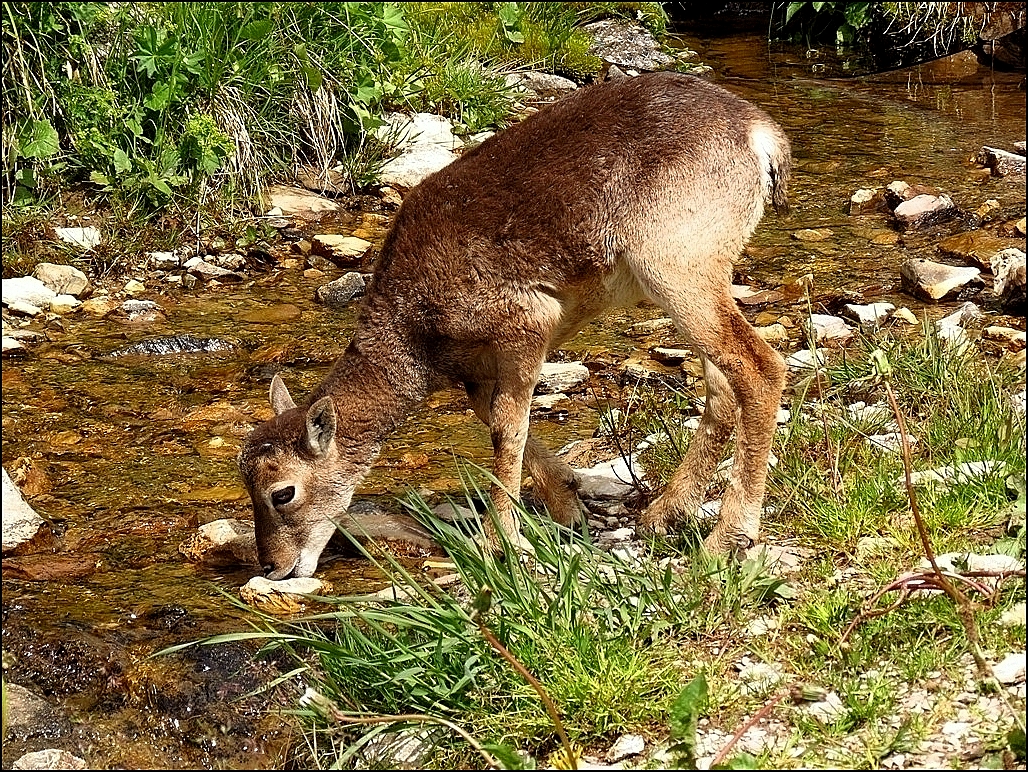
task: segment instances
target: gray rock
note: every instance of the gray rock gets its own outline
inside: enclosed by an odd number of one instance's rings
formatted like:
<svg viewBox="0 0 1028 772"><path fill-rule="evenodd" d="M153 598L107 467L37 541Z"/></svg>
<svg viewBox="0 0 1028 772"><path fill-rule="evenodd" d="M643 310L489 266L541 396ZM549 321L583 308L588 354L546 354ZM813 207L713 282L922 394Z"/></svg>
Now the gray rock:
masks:
<svg viewBox="0 0 1028 772"><path fill-rule="evenodd" d="M546 98L557 97L570 92L579 88L575 82L557 75L535 71L509 73L504 78L508 87L531 92L540 97Z"/></svg>
<svg viewBox="0 0 1028 772"><path fill-rule="evenodd" d="M936 196L928 194L921 194L900 203L893 211L893 215L897 223L905 230L921 228L943 221L956 214L956 208L953 202L949 197L944 195Z"/></svg>
<svg viewBox="0 0 1028 772"><path fill-rule="evenodd" d="M1012 348L1020 350L1026 347L1026 331L998 325L991 325L983 329L983 337L992 340L1002 341Z"/></svg>
<svg viewBox="0 0 1028 772"><path fill-rule="evenodd" d="M580 362L571 362L569 363L544 363L541 370L539 379L535 390L537 394L551 394L559 392L566 392L585 382L589 377L589 369Z"/></svg>
<svg viewBox="0 0 1028 772"><path fill-rule="evenodd" d="M364 295L366 289L365 278L358 272L347 272L342 276L318 288L315 293L315 299L329 307L338 310L343 309L355 299Z"/></svg>
<svg viewBox="0 0 1028 772"><path fill-rule="evenodd" d="M604 499L621 498L634 490L632 470L639 479L644 479L644 472L635 461L634 454L631 458L631 469L625 459L620 457L600 463L586 469L573 469L579 484L578 493L582 499Z"/></svg>
<svg viewBox="0 0 1028 772"><path fill-rule="evenodd" d="M164 318L163 308L156 302L151 300L128 299L121 303L117 310L120 315L123 315L125 320L129 322L153 322L158 320Z"/></svg>
<svg viewBox="0 0 1028 772"><path fill-rule="evenodd" d="M80 770L89 768L82 758L78 757L67 751L59 749L47 749L26 753L14 761L11 768L15 770Z"/></svg>
<svg viewBox="0 0 1028 772"><path fill-rule="evenodd" d="M846 714L846 708L839 695L834 691L827 693L823 700L812 703L807 707L807 711L811 717L824 724L831 724Z"/></svg>
<svg viewBox="0 0 1028 772"><path fill-rule="evenodd" d="M427 113L419 113L409 116L399 113L392 113L385 117L386 123L376 130L376 136L381 141L406 152L426 148L434 148L450 151L463 147L463 141L453 134L453 124L451 120L443 116Z"/></svg>
<svg viewBox="0 0 1028 772"><path fill-rule="evenodd" d="M1026 256L1024 251L1016 248L1009 248L1001 251L992 257L990 262L994 276L993 292L1000 297L1002 305L1009 310L1016 310L1024 308L1026 296Z"/></svg>
<svg viewBox="0 0 1028 772"><path fill-rule="evenodd" d="M80 270L72 266L49 263L40 263L35 268L32 275L39 280L56 294L67 294L75 296L80 296L87 293L90 288L90 283L86 275Z"/></svg>
<svg viewBox="0 0 1028 772"><path fill-rule="evenodd" d="M1000 662L993 666L993 673L998 681L1003 684L1010 685L1024 682L1026 670L1026 652L1022 651L1009 654Z"/></svg>
<svg viewBox="0 0 1028 772"><path fill-rule="evenodd" d="M0 285L0 296L2 296L2 303L10 307L19 304L26 304L39 308L45 308L58 293L33 276L4 279Z"/></svg>
<svg viewBox="0 0 1028 772"><path fill-rule="evenodd" d="M775 667L765 662L756 662L744 665L740 670L739 675L743 693L758 696L763 696L768 694L784 679L784 675Z"/></svg>
<svg viewBox="0 0 1028 772"><path fill-rule="evenodd" d="M948 326L962 326L968 322L979 320L985 317L979 307L972 302L965 302L961 307L951 314L937 321L936 324L937 329Z"/></svg>
<svg viewBox="0 0 1028 772"><path fill-rule="evenodd" d="M91 227L78 227L56 228L55 231L58 238L65 242L81 248L88 251L97 246L101 241L101 235L99 229Z"/></svg>
<svg viewBox="0 0 1028 772"><path fill-rule="evenodd" d="M278 185L269 187L265 191L265 198L270 210L278 209L282 215L309 218L313 216L319 216L327 212L337 212L341 207L331 200L315 193L300 188Z"/></svg>
<svg viewBox="0 0 1028 772"><path fill-rule="evenodd" d="M242 281L243 277L239 274L225 268L209 263L197 256L190 259L184 265L190 275L203 280L215 280L223 282L235 282ZM127 285L125 291L129 291Z"/></svg>
<svg viewBox="0 0 1028 772"><path fill-rule="evenodd" d="M20 491L10 477L5 468L2 472L2 541L3 554L31 540L38 534L46 522L23 498Z"/></svg>
<svg viewBox="0 0 1028 772"><path fill-rule="evenodd" d="M854 335L854 329L841 318L835 316L819 314L810 314L808 334L815 342L821 342L826 340L845 341Z"/></svg>
<svg viewBox="0 0 1028 772"><path fill-rule="evenodd" d="M61 315L69 313L80 307L83 303L73 295L69 294L60 294L50 301L49 310L53 313Z"/></svg>
<svg viewBox="0 0 1028 772"><path fill-rule="evenodd" d="M791 354L785 358L786 365L791 368L800 370L805 369L813 369L816 365L823 365L825 360L823 354L819 351L812 352L810 349L802 349Z"/></svg>
<svg viewBox="0 0 1028 772"><path fill-rule="evenodd" d="M34 692L18 684L7 683L5 687L6 691L6 701L4 716L6 734L4 740L16 739L22 741L37 737L45 737L52 740L67 732L71 727L65 716Z"/></svg>
<svg viewBox="0 0 1028 772"><path fill-rule="evenodd" d="M612 763L620 761L631 756L635 756L641 754L645 748L645 740L641 735L635 734L622 734L615 742L607 752L607 760Z"/></svg>
<svg viewBox="0 0 1028 772"><path fill-rule="evenodd" d="M654 70L667 67L675 62L674 58L660 50L659 44L642 24L624 20L603 20L586 25L584 29L594 37L595 41L588 51L609 63L636 70Z"/></svg>
<svg viewBox="0 0 1028 772"><path fill-rule="evenodd" d="M843 309L847 315L862 325L871 326L879 326L896 307L890 303L872 303L870 304L846 304Z"/></svg>
<svg viewBox="0 0 1028 772"><path fill-rule="evenodd" d="M439 145L417 146L388 161L381 167L379 177L382 184L405 189L413 188L427 177L450 164L457 156Z"/></svg>
<svg viewBox="0 0 1028 772"><path fill-rule="evenodd" d="M1013 153L993 147L983 146L975 157L976 162L989 168L993 176L1001 177L1010 175L1019 176L1025 176L1026 170L1026 158L1024 154Z"/></svg>
<svg viewBox="0 0 1028 772"><path fill-rule="evenodd" d="M1016 572L1024 569L1023 562L1011 556L1002 554L983 554L964 552L951 552L940 554L935 556L936 563L942 571L957 573L962 571L977 572ZM919 566L922 570L930 569L932 564L926 559L922 559Z"/></svg>
<svg viewBox="0 0 1028 772"><path fill-rule="evenodd" d="M955 267L923 259L911 259L901 265L901 281L904 289L916 297L929 301L939 301L956 294L969 285L975 284L982 285L979 269L971 267Z"/></svg>

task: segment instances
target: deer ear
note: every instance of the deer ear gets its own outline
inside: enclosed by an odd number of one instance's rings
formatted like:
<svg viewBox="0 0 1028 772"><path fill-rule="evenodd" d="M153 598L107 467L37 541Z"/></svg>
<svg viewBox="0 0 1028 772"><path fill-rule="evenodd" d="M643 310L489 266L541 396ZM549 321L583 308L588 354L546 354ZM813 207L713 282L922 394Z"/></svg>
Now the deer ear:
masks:
<svg viewBox="0 0 1028 772"><path fill-rule="evenodd" d="M325 455L334 439L337 424L334 404L331 398L326 396L319 400L308 410L306 418L306 440L309 448L315 456L320 457Z"/></svg>
<svg viewBox="0 0 1028 772"><path fill-rule="evenodd" d="M296 406L279 374L275 374L272 380L270 390L270 401L276 415L281 414L287 410L295 408Z"/></svg>

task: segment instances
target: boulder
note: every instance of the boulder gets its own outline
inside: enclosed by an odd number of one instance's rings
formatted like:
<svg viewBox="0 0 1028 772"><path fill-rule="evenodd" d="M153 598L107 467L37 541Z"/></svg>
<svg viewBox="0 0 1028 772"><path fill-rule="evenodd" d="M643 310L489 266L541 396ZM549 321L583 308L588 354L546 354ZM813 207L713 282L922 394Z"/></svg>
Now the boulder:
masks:
<svg viewBox="0 0 1028 772"><path fill-rule="evenodd" d="M409 151L419 148L435 147L447 151L451 151L463 147L464 142L453 134L453 124L451 120L443 116L427 113L419 113L409 116L399 113L385 115L385 124L376 130L376 137L382 142L404 151Z"/></svg>
<svg viewBox="0 0 1028 772"><path fill-rule="evenodd" d="M952 200L947 195L939 195L921 194L900 203L893 211L893 215L898 225L905 230L910 230L926 227L948 219L956 214L956 208Z"/></svg>
<svg viewBox="0 0 1028 772"><path fill-rule="evenodd" d="M347 272L342 276L318 288L315 293L315 300L333 309L340 310L346 307L355 299L364 295L366 288L365 279L359 272Z"/></svg>
<svg viewBox="0 0 1028 772"><path fill-rule="evenodd" d="M890 303L872 303L870 304L845 304L844 309L845 314L859 323L859 324L869 326L879 326L896 307Z"/></svg>
<svg viewBox="0 0 1028 772"><path fill-rule="evenodd" d="M535 390L536 394L551 394L559 392L566 392L585 382L589 377L589 369L581 362L571 362L569 363L544 363Z"/></svg>
<svg viewBox="0 0 1028 772"><path fill-rule="evenodd" d="M983 145L975 157L975 162L990 169L992 175L998 177L1011 175L1024 177L1026 172L1026 158L1024 154L1012 153L1001 149Z"/></svg>
<svg viewBox="0 0 1028 772"><path fill-rule="evenodd" d="M983 285L979 269L970 267L954 267L924 259L910 259L901 265L901 280L904 290L918 298L932 302L941 300L957 294L969 285Z"/></svg>
<svg viewBox="0 0 1028 772"><path fill-rule="evenodd" d="M308 219L319 217L325 213L339 211L340 207L337 203L325 197L303 189L281 185L274 185L265 189L265 200L270 209L278 209L282 215Z"/></svg>
<svg viewBox="0 0 1028 772"><path fill-rule="evenodd" d="M40 263L35 268L32 275L39 280L57 295L66 294L78 297L88 293L90 283L86 275L80 270L72 266L50 263Z"/></svg>
<svg viewBox="0 0 1028 772"><path fill-rule="evenodd" d="M427 177L450 164L456 157L453 153L438 145L416 147L386 162L380 169L379 178L383 185L404 189L409 189L414 187Z"/></svg>
<svg viewBox="0 0 1028 772"><path fill-rule="evenodd" d="M998 252L1010 247L1017 246L1019 242L1015 240L1002 238L980 231L969 231L952 235L941 240L938 245L939 252L945 256L958 259L975 266L982 270L991 271L991 258Z"/></svg>
<svg viewBox="0 0 1028 772"><path fill-rule="evenodd" d="M371 242L354 236L345 236L337 234L320 234L312 237L312 253L331 260L334 264L344 266L352 266L359 265L364 256L372 247Z"/></svg>
<svg viewBox="0 0 1028 772"><path fill-rule="evenodd" d="M24 499L5 468L2 471L2 530L2 553L6 554L21 546L30 544L33 540L45 535L48 530L46 522Z"/></svg>
<svg viewBox="0 0 1028 772"><path fill-rule="evenodd" d="M603 20L586 25L584 29L594 37L594 44L588 49L590 53L609 63L625 68L639 71L646 70L655 70L667 67L676 61L673 57L661 51L658 43L647 29L640 23L623 20Z"/></svg>
<svg viewBox="0 0 1028 772"><path fill-rule="evenodd" d="M1024 311L1026 296L1026 255L1022 250L1015 248L1008 248L999 252L992 257L990 262L994 276L993 292L999 297L1002 305L1005 309L1013 311Z"/></svg>
<svg viewBox="0 0 1028 772"><path fill-rule="evenodd" d="M628 463L621 457L599 463L589 468L573 469L578 483L578 493L582 499L590 500L620 498L632 492L634 488L632 472L641 480L644 476L644 472L635 461L634 454Z"/></svg>
<svg viewBox="0 0 1028 772"><path fill-rule="evenodd" d="M331 586L317 578L294 578L276 581L266 579L256 575L240 588L240 597L246 603L266 613L274 615L289 615L304 612L312 602L306 595L325 594L331 590Z"/></svg>
<svg viewBox="0 0 1028 772"><path fill-rule="evenodd" d="M811 314L809 323L808 336L815 342L821 342L831 340L838 342L844 342L854 335L854 329L841 318L836 316L817 314Z"/></svg>
<svg viewBox="0 0 1028 772"><path fill-rule="evenodd" d="M34 276L27 276L4 279L0 285L0 293L2 293L2 303L10 307L20 304L43 308L48 307L50 302L58 293Z"/></svg>

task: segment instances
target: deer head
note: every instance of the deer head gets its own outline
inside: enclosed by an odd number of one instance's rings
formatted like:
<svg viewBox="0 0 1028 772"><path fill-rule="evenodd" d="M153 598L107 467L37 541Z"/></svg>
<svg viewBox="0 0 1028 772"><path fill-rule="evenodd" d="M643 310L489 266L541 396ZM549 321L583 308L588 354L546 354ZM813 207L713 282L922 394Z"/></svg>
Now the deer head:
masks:
<svg viewBox="0 0 1028 772"><path fill-rule="evenodd" d="M270 400L276 415L253 431L246 439L238 458L241 475L252 500L259 557L267 578L277 580L290 576L305 577L313 575L320 554L337 528L336 521L345 514L357 483L363 476L369 462L356 463L344 456L337 441L337 417L332 397L325 396L304 408L297 407L280 377L276 374L270 387Z"/></svg>

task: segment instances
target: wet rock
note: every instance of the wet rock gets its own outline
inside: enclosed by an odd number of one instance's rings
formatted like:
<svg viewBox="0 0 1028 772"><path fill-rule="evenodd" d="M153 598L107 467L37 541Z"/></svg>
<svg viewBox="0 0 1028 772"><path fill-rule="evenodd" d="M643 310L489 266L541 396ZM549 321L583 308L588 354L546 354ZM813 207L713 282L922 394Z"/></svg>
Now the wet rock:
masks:
<svg viewBox="0 0 1028 772"><path fill-rule="evenodd" d="M254 324L282 324L301 318L301 311L296 305L286 303L272 306L259 308L240 314L240 320Z"/></svg>
<svg viewBox="0 0 1028 772"><path fill-rule="evenodd" d="M994 325L986 327L983 331L983 336L988 339L1004 342L1007 346L1015 350L1019 350L1025 348L1026 344L1026 331L1002 326Z"/></svg>
<svg viewBox="0 0 1028 772"><path fill-rule="evenodd" d="M86 761L65 750L57 749L46 749L27 753L15 760L11 768L15 770L80 770L89 768Z"/></svg>
<svg viewBox="0 0 1028 772"><path fill-rule="evenodd" d="M0 285L0 293L2 293L2 303L10 307L18 305L27 305L39 309L47 307L57 293L34 276L27 276L4 279Z"/></svg>
<svg viewBox="0 0 1028 772"><path fill-rule="evenodd" d="M23 353L25 348L20 341L12 337L5 335L2 338L2 353L5 355Z"/></svg>
<svg viewBox="0 0 1028 772"><path fill-rule="evenodd" d="M119 306L119 302L117 298L112 297L105 295L94 297L84 300L80 309L94 316L105 316Z"/></svg>
<svg viewBox="0 0 1028 772"><path fill-rule="evenodd" d="M688 349L673 348L665 347L655 347L650 350L651 355L662 364L672 366L681 364L684 361L693 357L694 355L692 351Z"/></svg>
<svg viewBox="0 0 1028 772"><path fill-rule="evenodd" d="M864 188L860 189L853 193L850 199L848 213L851 215L861 215L873 213L885 209L885 204L884 197L881 191L877 189Z"/></svg>
<svg viewBox="0 0 1028 772"><path fill-rule="evenodd" d="M568 395L562 392L548 394L540 394L533 397L531 404L533 409L548 411L553 409L559 405L570 401Z"/></svg>
<svg viewBox="0 0 1028 772"><path fill-rule="evenodd" d="M901 280L904 290L921 299L929 301L939 301L955 295L969 285L983 285L979 269L968 267L954 267L923 259L911 259L901 265Z"/></svg>
<svg viewBox="0 0 1028 772"><path fill-rule="evenodd" d="M437 145L416 147L386 162L380 169L379 178L382 184L396 188L409 189L414 187L427 177L452 163L457 158L453 153Z"/></svg>
<svg viewBox="0 0 1028 772"><path fill-rule="evenodd" d="M509 88L531 92L540 98L554 98L570 92L578 88L577 84L573 81L563 77L549 73L533 71L509 73L505 77L506 83Z"/></svg>
<svg viewBox="0 0 1028 772"><path fill-rule="evenodd" d="M206 281L215 280L222 282L237 282L242 281L243 277L239 274L228 269L208 262L198 256L192 258L184 263L184 267L192 277ZM125 292L130 292L127 286Z"/></svg>
<svg viewBox="0 0 1028 772"><path fill-rule="evenodd" d="M123 287L122 291L123 293L131 296L140 294L146 290L144 283L135 279L129 279Z"/></svg>
<svg viewBox="0 0 1028 772"><path fill-rule="evenodd" d="M984 270L991 270L991 259L997 252L1017 244L1010 239L1005 239L980 231L970 231L952 235L940 241L938 246L940 253L946 256L962 260Z"/></svg>
<svg viewBox="0 0 1028 772"><path fill-rule="evenodd" d="M337 234L320 234L312 237L312 253L330 260L335 264L344 266L353 265L359 265L362 259L372 246L371 242L354 236L345 236Z"/></svg>
<svg viewBox="0 0 1028 772"><path fill-rule="evenodd" d="M896 307L890 303L873 303L863 305L859 304L845 304L844 309L845 314L859 323L866 326L879 326Z"/></svg>
<svg viewBox="0 0 1028 772"><path fill-rule="evenodd" d="M584 29L594 37L594 42L588 52L609 63L633 70L657 70L673 64L675 59L660 50L660 46L647 29L641 23L619 20L604 20L585 25Z"/></svg>
<svg viewBox="0 0 1028 772"><path fill-rule="evenodd" d="M919 323L917 318L911 310L905 307L896 310L892 315L892 319L903 321L912 325L916 325Z"/></svg>
<svg viewBox="0 0 1028 772"><path fill-rule="evenodd" d="M28 548L35 541L45 540L49 534L49 526L43 519L24 499L5 468L2 471L2 530L2 551L5 555L19 548Z"/></svg>
<svg viewBox="0 0 1028 772"><path fill-rule="evenodd" d="M253 522L231 518L212 521L201 526L197 533L178 546L179 551L188 561L218 566L229 565L259 565L255 535L255 528Z"/></svg>
<svg viewBox="0 0 1028 772"><path fill-rule="evenodd" d="M53 313L60 315L65 315L72 312L81 307L82 302L72 295L68 294L59 294L50 303L49 310Z"/></svg>
<svg viewBox="0 0 1028 772"><path fill-rule="evenodd" d="M936 322L937 328L954 325L961 326L969 322L975 321L984 318L984 315L979 307L972 302L966 302L954 312Z"/></svg>
<svg viewBox="0 0 1028 772"><path fill-rule="evenodd" d="M331 590L331 586L321 580L312 577L304 578L296 578L274 581L256 575L240 588L240 597L246 603L266 613L274 615L290 615L304 612L314 602L303 596L310 595L325 594Z"/></svg>
<svg viewBox="0 0 1028 772"><path fill-rule="evenodd" d="M13 739L22 741L38 737L54 740L66 733L70 727L69 722L53 707L44 699L32 691L18 684L8 683L5 686L4 726L5 730L4 742Z"/></svg>
<svg viewBox="0 0 1028 772"><path fill-rule="evenodd" d="M1005 309L1014 310L1021 310L1025 307L1026 291L1026 255L1022 250L1015 248L1009 248L1001 251L993 256L990 262L994 276L993 292L1000 297L1001 303Z"/></svg>
<svg viewBox="0 0 1028 772"><path fill-rule="evenodd" d="M670 330L674 328L674 324L672 319L665 317L633 323L629 328L630 333L637 335L648 335L666 330Z"/></svg>
<svg viewBox="0 0 1028 772"><path fill-rule="evenodd" d="M1026 668L1026 652L1022 651L1009 654L1001 661L993 666L993 673L998 681L1003 684L1009 685L1021 683L1025 681Z"/></svg>
<svg viewBox="0 0 1028 772"><path fill-rule="evenodd" d="M153 323L165 319L162 307L157 302L150 300L128 299L117 307L117 316L125 322L134 323Z"/></svg>
<svg viewBox="0 0 1028 772"><path fill-rule="evenodd" d="M956 208L952 200L947 195L939 195L921 194L900 203L893 211L893 215L898 225L905 230L920 229L941 222L955 215Z"/></svg>
<svg viewBox="0 0 1028 772"><path fill-rule="evenodd" d="M57 554L35 554L4 558L2 571L4 579L16 579L24 581L67 581L85 578L97 572L103 565L102 557L95 553L61 553Z"/></svg>
<svg viewBox="0 0 1028 772"><path fill-rule="evenodd" d="M573 469L579 484L578 492L582 499L611 499L621 498L632 492L634 488L632 471L637 479L643 479L645 474L641 467L636 463L634 454L631 458L631 464L621 457L599 463L587 469Z"/></svg>
<svg viewBox="0 0 1028 772"><path fill-rule="evenodd" d="M315 293L315 299L331 308L339 310L343 309L355 299L364 295L366 288L364 276L356 272L347 272L342 276L318 288Z"/></svg>
<svg viewBox="0 0 1028 772"><path fill-rule="evenodd" d="M102 239L100 231L97 228L91 227L76 227L56 228L55 231L58 238L64 242L88 251L99 245Z"/></svg>
<svg viewBox="0 0 1028 772"><path fill-rule="evenodd" d="M1001 149L983 145L975 157L975 162L990 169L993 176L1002 177L1010 175L1017 176L1025 176L1026 166L1026 159L1024 154L1012 153Z"/></svg>
<svg viewBox="0 0 1028 772"><path fill-rule="evenodd" d="M844 342L853 336L854 328L849 325L840 317L820 314L811 314L809 321L808 338L816 342L832 341L837 342Z"/></svg>
<svg viewBox="0 0 1028 772"><path fill-rule="evenodd" d="M90 288L90 283L86 275L80 270L72 266L49 263L40 263L35 268L32 275L58 295L66 294L76 296L86 294Z"/></svg>
<svg viewBox="0 0 1028 772"><path fill-rule="evenodd" d="M283 216L310 219L320 217L326 213L339 211L340 206L331 200L315 193L299 188L281 185L271 186L265 190L265 200L270 209L277 208Z"/></svg>
<svg viewBox="0 0 1028 772"><path fill-rule="evenodd" d="M679 372L675 369L660 364L645 356L631 356L618 366L618 370L622 383L629 381L639 381L655 383L678 380Z"/></svg>
<svg viewBox="0 0 1028 772"><path fill-rule="evenodd" d="M215 338L205 338L184 334L173 336L165 336L146 340L116 350L107 355L112 357L131 356L161 356L179 354L211 353L232 351L235 347L229 342Z"/></svg>
<svg viewBox="0 0 1028 772"><path fill-rule="evenodd" d="M998 200L994 199L986 199L972 214L972 222L977 225L989 220L994 215L1001 210L1001 206Z"/></svg>
<svg viewBox="0 0 1028 772"><path fill-rule="evenodd" d="M792 233L792 238L803 241L813 242L826 240L834 236L834 232L828 228L814 229L800 229Z"/></svg>
<svg viewBox="0 0 1028 772"><path fill-rule="evenodd" d="M585 382L589 377L589 369L581 362L570 362L568 363L544 363L542 367L535 391L538 394L550 394L569 391Z"/></svg>

